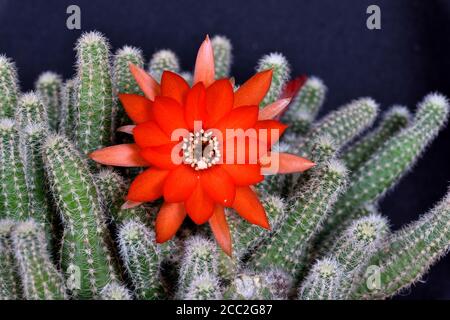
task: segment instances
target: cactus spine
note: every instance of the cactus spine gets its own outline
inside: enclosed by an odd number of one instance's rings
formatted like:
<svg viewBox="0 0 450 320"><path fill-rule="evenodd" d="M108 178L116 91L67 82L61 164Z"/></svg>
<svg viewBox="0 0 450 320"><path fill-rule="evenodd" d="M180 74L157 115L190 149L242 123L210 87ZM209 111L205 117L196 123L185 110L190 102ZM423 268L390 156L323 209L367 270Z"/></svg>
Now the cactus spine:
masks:
<svg viewBox="0 0 450 320"><path fill-rule="evenodd" d="M145 225L138 221L130 220L121 225L118 235L118 240L120 249L120 253L125 265L127 271L132 281L136 295L139 299L150 300L161 298L161 286L159 264L159 249L155 244L155 238L153 232L149 231Z"/></svg>
<svg viewBox="0 0 450 320"><path fill-rule="evenodd" d="M15 109L17 103L19 91L18 79L17 72L15 65L10 59L3 55L0 55L0 118L10 117L10 118L14 117Z"/></svg>
<svg viewBox="0 0 450 320"><path fill-rule="evenodd" d="M358 289L353 296L355 298L386 298L391 296L415 282L419 280L422 275L427 272L431 265L446 253L447 253L450 247L450 191L431 211L421 217L418 221L414 222L393 234L387 239L370 261L369 265L374 265L379 267L380 280L380 286L372 288L367 286L366 279L362 278Z"/></svg>
<svg viewBox="0 0 450 320"><path fill-rule="evenodd" d="M59 133L63 134L72 139L73 137L73 131L75 128L75 123L77 118L76 101L76 80L70 79L65 81L62 87L61 92L61 103L59 125Z"/></svg>
<svg viewBox="0 0 450 320"><path fill-rule="evenodd" d="M72 291L73 296L81 299L96 297L104 286L112 280L116 279L112 258L108 250L108 231L106 227L97 190L86 163L67 139L61 136L51 135L45 141L43 147L43 158L46 172L50 180L54 199L58 207L64 226L64 232L61 257L61 268L67 275L70 281L75 280L80 276L80 283L71 283L68 289Z"/></svg>
<svg viewBox="0 0 450 320"><path fill-rule="evenodd" d="M15 120L19 127L23 128L32 123L41 123L48 126L47 110L42 101L39 95L32 91L22 95L19 99L17 107L15 114Z"/></svg>
<svg viewBox="0 0 450 320"><path fill-rule="evenodd" d="M15 223L12 219L2 219L0 222L0 300L16 300L21 298L22 294L21 289L21 285L18 273L17 263L15 259L12 244L11 233Z"/></svg>
<svg viewBox="0 0 450 320"><path fill-rule="evenodd" d="M298 297L301 300L333 300L337 299L339 291L339 285L343 272L341 265L334 259L326 258L319 260L315 263L299 290Z"/></svg>
<svg viewBox="0 0 450 320"><path fill-rule="evenodd" d="M373 153L379 148L392 136L408 125L410 118L410 113L406 107L398 106L394 106L387 112L385 114L378 128L358 141L345 152L342 158L347 167L351 172L355 171L368 160Z"/></svg>
<svg viewBox="0 0 450 320"><path fill-rule="evenodd" d="M109 45L106 39L99 32L90 32L82 35L77 44L77 89L76 98L77 120L75 134L77 144L83 155L113 143L114 125L114 118L116 114L116 109L113 97L111 75Z"/></svg>
<svg viewBox="0 0 450 320"><path fill-rule="evenodd" d="M187 290L186 296L184 298L187 300L218 300L222 298L221 291L218 279L214 276L208 273L205 273L195 277Z"/></svg>
<svg viewBox="0 0 450 320"><path fill-rule="evenodd" d="M129 290L116 282L112 282L112 283L107 284L102 290L100 294L101 300L132 300L132 296Z"/></svg>
<svg viewBox="0 0 450 320"><path fill-rule="evenodd" d="M149 73L153 76L156 81L160 82L162 74L165 70L178 73L180 69L178 58L174 52L170 50L164 49L154 53L149 63Z"/></svg>
<svg viewBox="0 0 450 320"><path fill-rule="evenodd" d="M38 92L47 111L49 127L54 130L58 130L60 116L61 96L62 79L61 76L53 72L48 71L41 74L36 82L35 87L37 92Z"/></svg>
<svg viewBox="0 0 450 320"><path fill-rule="evenodd" d="M20 147L19 132L14 121L9 119L0 119L0 178L1 182L0 203L0 218L7 217L17 220L22 220L27 218L30 213L30 202L23 160L23 156Z"/></svg>
<svg viewBox="0 0 450 320"><path fill-rule="evenodd" d="M316 170L310 180L310 183L301 190L299 192L291 210L288 211L286 217L278 231L270 238L270 241L259 249L251 258L250 264L259 269L263 269L269 266L273 266L282 268L292 273L295 277L301 269L301 258L305 251L307 243L320 227L327 213L345 184L347 175L345 167L339 161L331 160Z"/></svg>
<svg viewBox="0 0 450 320"><path fill-rule="evenodd" d="M214 55L215 71L215 75L216 79L219 79L229 77L232 61L232 46L230 40L224 36L217 35L212 38L211 42L213 49Z"/></svg>
<svg viewBox="0 0 450 320"><path fill-rule="evenodd" d="M25 298L32 300L59 300L66 299L65 288L63 278L52 263L47 250L46 240L42 228L32 219L18 223L14 228L12 235L12 241L15 254L19 268Z"/></svg>
<svg viewBox="0 0 450 320"><path fill-rule="evenodd" d="M185 247L185 252L181 262L181 266L179 274L179 279L177 296L181 298L187 294L188 290L196 278L203 274L209 274L212 276L217 276L218 272L217 249L214 243L207 239L199 236L193 236L187 240Z"/></svg>
<svg viewBox="0 0 450 320"><path fill-rule="evenodd" d="M262 57L259 62L257 67L257 71L260 72L265 70L272 69L273 70L272 81L270 88L262 102L261 107L265 106L277 100L280 95L285 84L289 78L290 74L290 67L288 62L286 58L282 54L278 53L272 53Z"/></svg>

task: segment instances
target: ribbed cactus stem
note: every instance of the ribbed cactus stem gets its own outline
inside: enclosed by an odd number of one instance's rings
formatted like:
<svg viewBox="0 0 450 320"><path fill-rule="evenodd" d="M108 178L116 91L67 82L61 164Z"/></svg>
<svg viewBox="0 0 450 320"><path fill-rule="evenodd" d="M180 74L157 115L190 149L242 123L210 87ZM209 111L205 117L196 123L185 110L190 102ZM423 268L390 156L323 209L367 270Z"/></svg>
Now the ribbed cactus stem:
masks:
<svg viewBox="0 0 450 320"><path fill-rule="evenodd" d="M64 82L61 91L61 102L59 124L59 133L64 134L68 137L72 139L73 137L77 117L76 102L76 89L77 87L75 79L69 79Z"/></svg>
<svg viewBox="0 0 450 320"><path fill-rule="evenodd" d="M121 224L127 220L134 219L138 219L145 223L146 220L146 211L143 206L140 206L128 209L122 209L121 207L125 201L125 197L128 191L129 184L125 180L120 174L110 169L103 169L95 175L95 180L100 194L102 198L103 207L106 209L109 214L109 218L117 224Z"/></svg>
<svg viewBox="0 0 450 320"><path fill-rule="evenodd" d="M64 232L61 257L61 268L68 278L68 287L74 297L83 299L97 297L101 289L112 280L116 279L113 264L113 260L108 250L108 246L110 239L101 207L99 196L92 176L86 163L72 144L64 137L56 135L50 135L43 144L43 158L47 175L50 181L53 197L58 207L64 226Z"/></svg>
<svg viewBox="0 0 450 320"><path fill-rule="evenodd" d="M16 300L22 298L22 292L21 283L18 274L18 269L12 245L11 234L16 221L9 219L2 219L0 222L0 300Z"/></svg>
<svg viewBox="0 0 450 320"><path fill-rule="evenodd" d="M394 106L385 113L381 122L375 130L362 138L353 145L343 154L342 159L350 171L354 172L370 158L374 152L382 146L387 140L409 124L410 120L410 113L406 107L400 106Z"/></svg>
<svg viewBox="0 0 450 320"><path fill-rule="evenodd" d="M113 142L114 129L114 119L116 115L116 109L112 87L109 45L107 40L104 36L97 32L90 32L82 35L76 46L77 54L77 79L76 108L78 113L77 118L75 137L79 148L84 155L102 147L109 145Z"/></svg>
<svg viewBox="0 0 450 320"><path fill-rule="evenodd" d="M278 99L281 93L283 88L290 76L290 67L288 62L284 55L280 53L271 53L264 56L258 61L257 71L260 72L265 70L272 69L273 73L272 80L270 88L262 102L260 106L262 107L274 102Z"/></svg>
<svg viewBox="0 0 450 320"><path fill-rule="evenodd" d="M298 150L302 155L307 156L310 154L314 142L319 136L328 135L333 139L337 149L341 148L348 143L373 123L377 115L378 110L378 106L376 102L370 98L360 98L342 107L336 111L332 112L322 119L313 127L305 138L303 143L298 146Z"/></svg>
<svg viewBox="0 0 450 320"><path fill-rule="evenodd" d="M38 92L47 111L49 127L54 130L58 130L59 125L61 102L61 96L62 80L61 76L51 71L48 71L41 74L36 82L35 87L37 92Z"/></svg>
<svg viewBox="0 0 450 320"><path fill-rule="evenodd" d="M298 93L291 102L287 111L285 117L294 127L299 126L301 128L305 126L304 123L306 119L309 120L309 125L314 120L323 104L327 90L327 88L322 81L322 80L313 76L308 78ZM296 127L294 131L300 131Z"/></svg>
<svg viewBox="0 0 450 320"><path fill-rule="evenodd" d="M183 256L179 273L178 288L177 296L181 298L186 295L188 290L195 278L196 278L203 274L208 273L213 276L217 276L218 272L217 249L216 245L208 239L200 236L193 236L186 240L184 257Z"/></svg>
<svg viewBox="0 0 450 320"><path fill-rule="evenodd" d="M8 217L17 220L25 220L30 214L30 202L25 172L23 155L20 146L19 132L16 123L10 119L0 119L0 206L0 218Z"/></svg>
<svg viewBox="0 0 450 320"><path fill-rule="evenodd" d="M229 77L232 61L232 46L230 41L226 36L217 35L212 38L211 42L213 49L214 55L215 71L215 75L216 79L219 79Z"/></svg>
<svg viewBox="0 0 450 320"><path fill-rule="evenodd" d="M118 234L118 241L120 250L120 254L133 284L135 293L138 299L151 300L161 298L161 289L159 248L156 246L154 233L149 230L144 224L138 221L129 220L120 227Z"/></svg>
<svg viewBox="0 0 450 320"><path fill-rule="evenodd" d="M132 300L132 294L127 288L120 284L116 282L113 282L108 284L101 290L100 296L101 300Z"/></svg>
<svg viewBox="0 0 450 320"><path fill-rule="evenodd" d="M345 167L339 162L335 160L331 160L316 170L309 181L308 185L299 190L291 209L286 211L286 217L282 223L278 231L262 246L251 257L250 264L256 268L261 270L271 266L283 268L295 276L299 273L302 267L301 263L301 259L307 247L307 244L320 228L322 223L337 197L345 185L347 174Z"/></svg>
<svg viewBox="0 0 450 320"><path fill-rule="evenodd" d="M48 186L41 152L42 144L48 135L48 128L46 123L42 122L38 123L29 123L23 130L23 134L22 138L24 145L24 149L25 167L29 193L31 214L35 221L42 225L46 232L47 239L51 238L52 223L51 210L48 201Z"/></svg>
<svg viewBox="0 0 450 320"><path fill-rule="evenodd" d="M271 227L270 231L264 229L249 223L237 217L236 213L232 213L228 215L228 218L233 241L233 257L239 260L247 254L255 250L265 239L270 238L273 233L276 232L281 225L282 220L285 216L286 205L282 198L275 196L264 196L261 201L265 209L268 220Z"/></svg>
<svg viewBox="0 0 450 320"><path fill-rule="evenodd" d="M450 192L447 192L446 196L431 210L416 221L393 234L387 239L370 261L368 265L379 267L377 274L369 274L362 278L358 289L352 297L369 299L390 297L419 280L429 269L433 264L449 251L450 245ZM370 277L379 277L379 285L371 285Z"/></svg>
<svg viewBox="0 0 450 320"><path fill-rule="evenodd" d="M46 241L43 229L32 219L18 223L14 228L12 235L12 242L19 269L21 279L25 298L29 300L61 300L67 298L63 278L51 261L47 248Z"/></svg>
<svg viewBox="0 0 450 320"><path fill-rule="evenodd" d="M15 113L15 120L17 124L21 129L32 123L41 123L44 125L48 126L47 110L42 101L40 96L33 91L30 91L20 96Z"/></svg>
<svg viewBox="0 0 450 320"><path fill-rule="evenodd" d="M158 51L154 53L149 63L148 72L153 76L156 81L160 82L162 74L165 70L170 71L177 73L180 71L179 61L177 55L172 51L167 49L163 49Z"/></svg>
<svg viewBox="0 0 450 320"><path fill-rule="evenodd" d="M334 300L338 298L339 288L340 281L343 273L341 265L334 259L328 258L320 259L314 264L299 290L298 297L301 300Z"/></svg>
<svg viewBox="0 0 450 320"><path fill-rule="evenodd" d="M205 273L195 277L192 281L185 295L184 299L189 300L218 300L222 299L221 289L217 277L208 273Z"/></svg>
<svg viewBox="0 0 450 320"><path fill-rule="evenodd" d="M264 181L258 184L257 188L260 193L264 195L274 195L281 196L283 190L284 182L286 175L277 174L265 176ZM290 144L285 142L278 142L270 149L274 152L289 152L290 148Z"/></svg>
<svg viewBox="0 0 450 320"><path fill-rule="evenodd" d="M137 84L129 69L129 64L131 63L141 68L144 68L144 59L141 50L137 48L129 46L124 46L116 51L113 63L113 83L115 94L119 94L123 93L130 94L142 94L141 90ZM133 123L126 114L123 107L121 105L118 109L117 120L119 126Z"/></svg>
<svg viewBox="0 0 450 320"><path fill-rule="evenodd" d="M330 255L342 266L343 275L340 282L338 299L347 299L358 276L362 270L364 270L373 254L378 250L381 243L385 238L388 232L388 223L384 217L377 215L371 215L354 221L350 227L335 241L335 244L330 251Z"/></svg>
<svg viewBox="0 0 450 320"><path fill-rule="evenodd" d="M19 90L17 71L14 63L10 59L3 55L0 55L0 118L10 117L9 118L15 117L14 116L18 98Z"/></svg>
<svg viewBox="0 0 450 320"><path fill-rule="evenodd" d="M335 207L335 212L329 218L327 222L327 229L332 229L336 226L344 222L351 213L362 204L371 202L381 197L384 193L395 185L399 180L417 161L425 149L444 125L447 119L449 106L446 98L438 94L430 94L419 104L418 111L412 124L390 139L363 165L353 174L352 182L348 189L338 201Z"/></svg>

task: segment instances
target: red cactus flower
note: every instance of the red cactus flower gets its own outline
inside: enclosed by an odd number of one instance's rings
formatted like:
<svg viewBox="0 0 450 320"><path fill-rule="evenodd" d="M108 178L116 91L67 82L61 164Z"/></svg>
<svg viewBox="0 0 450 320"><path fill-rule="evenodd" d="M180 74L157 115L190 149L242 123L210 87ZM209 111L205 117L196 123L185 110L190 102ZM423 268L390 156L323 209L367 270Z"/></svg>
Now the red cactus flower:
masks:
<svg viewBox="0 0 450 320"><path fill-rule="evenodd" d="M289 104L290 98L282 99L260 110L259 105L271 85L272 70L257 73L234 92L230 79L215 80L213 51L208 36L200 47L197 57L192 88L181 76L165 70L159 85L147 72L131 64L130 70L145 96L126 94L118 95L126 112L135 124L118 129L133 135L135 143L116 145L95 151L89 155L93 160L106 165L133 167L149 167L135 178L130 186L124 207L128 208L163 197L165 201L156 217L156 242L161 243L172 238L187 215L197 224L209 223L217 241L226 253L231 255L231 238L223 207L232 208L242 217L251 223L269 229L269 224L265 211L252 187L263 180L263 174L286 173L303 171L315 165L310 161L294 155L270 152L271 147L287 127L274 119Z"/></svg>

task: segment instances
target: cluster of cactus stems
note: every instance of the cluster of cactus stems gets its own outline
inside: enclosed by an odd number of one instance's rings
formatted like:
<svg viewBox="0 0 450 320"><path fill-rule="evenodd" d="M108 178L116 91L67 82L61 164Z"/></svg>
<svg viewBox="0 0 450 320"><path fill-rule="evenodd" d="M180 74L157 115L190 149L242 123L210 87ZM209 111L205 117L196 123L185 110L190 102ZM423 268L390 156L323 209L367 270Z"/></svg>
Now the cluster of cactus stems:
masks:
<svg viewBox="0 0 450 320"><path fill-rule="evenodd" d="M448 100L438 92L427 95L412 116L406 107L394 106L384 113L373 130L366 133L378 116L379 106L372 98L359 98L318 119L318 114L328 91L322 80L313 76L307 78L281 118L291 126L273 149L302 155L317 163L314 168L302 174L267 176L257 188L272 229L266 230L239 219L232 209L227 209L226 214L233 240L232 256L225 255L213 241L209 228L185 223L174 239L162 244L156 244L154 231L155 213L161 205L158 201L132 208L122 208L130 181L138 170L117 170L97 165L86 157L89 152L130 138L115 131L117 127L131 123L116 96L120 93L142 94L129 69L130 62L144 69L144 54L138 49L127 45L111 54L108 39L96 32L83 34L76 44L76 71L73 77L65 80L54 72L44 72L36 82L34 91L21 93L15 64L8 57L0 57L0 299L102 299L111 300L190 299L194 300L217 299L381 299L391 297L420 279L430 266L448 251L450 240L450 194L445 195L441 201L419 219L395 232L389 230L389 222L377 209L378 202L414 164L445 124L449 110ZM266 106L281 97L290 75L290 64L281 53L273 53L260 58L256 71L273 70L272 84L261 105ZM154 52L146 69L158 82L164 70L180 73L189 83L193 74L182 70L177 55L168 49ZM229 77L232 60L232 45L225 36L214 36L211 41L214 53L216 78Z"/></svg>

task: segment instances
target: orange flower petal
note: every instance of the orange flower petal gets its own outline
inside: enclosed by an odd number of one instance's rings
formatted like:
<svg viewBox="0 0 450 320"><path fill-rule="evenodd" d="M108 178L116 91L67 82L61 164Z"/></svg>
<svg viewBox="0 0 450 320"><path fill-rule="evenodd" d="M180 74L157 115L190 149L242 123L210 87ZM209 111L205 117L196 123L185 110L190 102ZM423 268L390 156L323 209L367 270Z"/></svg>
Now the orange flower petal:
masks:
<svg viewBox="0 0 450 320"><path fill-rule="evenodd" d="M292 154L286 153L281 153L271 152L271 154L262 158L260 161L266 163L262 165L262 170L263 174L268 175L270 174L303 172L315 166L315 163L309 160Z"/></svg>
<svg viewBox="0 0 450 320"><path fill-rule="evenodd" d="M118 128L117 129L116 131L125 133L129 134L133 134L133 129L137 126L133 125L124 125L126 126L122 126Z"/></svg>
<svg viewBox="0 0 450 320"><path fill-rule="evenodd" d="M94 151L88 155L93 160L99 163L106 165L114 166L133 167L142 167L149 166L149 163L141 157L139 147L135 144L119 144Z"/></svg>
<svg viewBox="0 0 450 320"><path fill-rule="evenodd" d="M237 107L247 105L259 105L265 96L270 87L272 79L272 69L263 71L256 74L248 80L242 85L239 88L235 93L234 98L234 106Z"/></svg>
<svg viewBox="0 0 450 320"><path fill-rule="evenodd" d="M186 129L187 125L184 116L184 108L175 100L171 98L158 96L160 97L155 97L155 101L153 105L153 114L157 123L162 130L170 137L173 131L177 129Z"/></svg>
<svg viewBox="0 0 450 320"><path fill-rule="evenodd" d="M143 123L136 126L133 131L133 135L136 143L139 147L143 149L149 147L159 146L167 144L172 143L168 135L164 132L161 129L156 123L152 121L147 122Z"/></svg>
<svg viewBox="0 0 450 320"><path fill-rule="evenodd" d="M296 96L299 91L306 82L308 78L304 75L302 75L288 82L284 87L282 92L280 96L280 98L292 98Z"/></svg>
<svg viewBox="0 0 450 320"><path fill-rule="evenodd" d="M164 71L161 78L161 95L167 97L171 98L177 101L181 105L183 105L185 97L190 88L189 85L182 77L175 73L170 71Z"/></svg>
<svg viewBox="0 0 450 320"><path fill-rule="evenodd" d="M201 185L203 189L208 195L212 199L216 202L222 205L227 206L231 206L234 200L235 194L235 186L233 180L221 166L215 166L203 171L200 177Z"/></svg>
<svg viewBox="0 0 450 320"><path fill-rule="evenodd" d="M169 203L165 202L162 206L160 210L157 215L155 223L156 241L158 243L163 243L169 240L174 236L181 225L186 216L186 212L183 203Z"/></svg>
<svg viewBox="0 0 450 320"><path fill-rule="evenodd" d="M257 131L258 135L258 139L263 145L268 146L266 152L270 150L270 149L279 139L287 128L287 125L275 120L263 120L257 122L254 127ZM265 150L260 150L263 151Z"/></svg>
<svg viewBox="0 0 450 320"><path fill-rule="evenodd" d="M179 163L175 163L172 158L172 152L174 148L178 148L178 143L170 143L172 144L161 145L163 146L150 147L142 149L140 153L141 155L148 163L161 169L173 169L180 165Z"/></svg>
<svg viewBox="0 0 450 320"><path fill-rule="evenodd" d="M147 202L155 200L161 197L163 192L164 182L170 171L151 168L146 170L140 174L135 178L131 184L126 198L128 201L139 202Z"/></svg>
<svg viewBox="0 0 450 320"><path fill-rule="evenodd" d="M160 86L153 77L141 68L131 63L130 62L129 67L130 71L132 74L138 85L146 97L152 101L154 100L155 96L160 93Z"/></svg>
<svg viewBox="0 0 450 320"><path fill-rule="evenodd" d="M209 220L213 212L214 202L203 190L200 183L197 183L196 187L188 199L185 203L185 207L188 215L196 224L203 224Z"/></svg>
<svg viewBox="0 0 450 320"><path fill-rule="evenodd" d="M226 129L240 129L245 130L254 126L257 121L258 115L258 106L242 106L234 109L230 112L215 125L215 128L221 131L225 139Z"/></svg>
<svg viewBox="0 0 450 320"><path fill-rule="evenodd" d="M189 129L191 132L194 128L194 121L201 121L203 126L206 122L207 117L206 104L206 91L205 87L202 83L198 83L189 91L186 97L185 108L185 119Z"/></svg>
<svg viewBox="0 0 450 320"><path fill-rule="evenodd" d="M127 114L132 121L137 124L145 122L153 119L153 115L151 110L152 106L152 102L146 98L142 96L134 94L118 94L119 98Z"/></svg>
<svg viewBox="0 0 450 320"><path fill-rule="evenodd" d="M181 165L174 170L170 172L165 182L164 189L164 199L168 202L179 202L187 200L190 195L191 195L199 180L199 174L190 167L186 165Z"/></svg>
<svg viewBox="0 0 450 320"><path fill-rule="evenodd" d="M217 204L214 208L213 214L209 220L210 226L216 240L219 245L228 256L231 256L232 252L232 243L230 231L225 215L224 208Z"/></svg>
<svg viewBox="0 0 450 320"><path fill-rule="evenodd" d="M210 40L207 35L199 49L196 60L194 74L193 83L196 84L202 81L206 87L213 83L215 79L215 71L213 49Z"/></svg>
<svg viewBox="0 0 450 320"><path fill-rule="evenodd" d="M291 98L284 98L286 99L281 99L276 101L260 110L259 113L258 120L267 120L276 118L279 115L285 111L291 100Z"/></svg>
<svg viewBox="0 0 450 320"><path fill-rule="evenodd" d="M123 210L134 208L141 205L144 202L134 202L129 200L122 204L123 205L119 208Z"/></svg>
<svg viewBox="0 0 450 320"><path fill-rule="evenodd" d="M238 214L249 222L260 226L267 229L271 229L266 215L265 210L254 191L252 191L250 187L236 187L236 193L235 200L233 204L233 208L237 211Z"/></svg>
<svg viewBox="0 0 450 320"><path fill-rule="evenodd" d="M263 181L264 177L261 173L261 166L258 164L223 164L221 167L226 171L233 180L236 186L246 186L256 184Z"/></svg>
<svg viewBox="0 0 450 320"><path fill-rule="evenodd" d="M211 127L232 110L234 97L233 88L229 80L227 79L222 79L214 82L211 86L207 88L206 93L206 108L208 115L207 123L207 127Z"/></svg>

